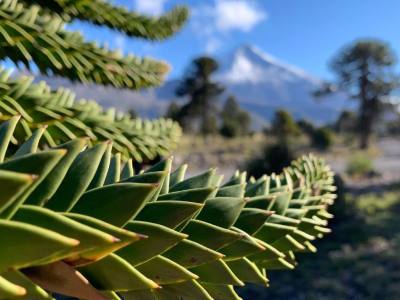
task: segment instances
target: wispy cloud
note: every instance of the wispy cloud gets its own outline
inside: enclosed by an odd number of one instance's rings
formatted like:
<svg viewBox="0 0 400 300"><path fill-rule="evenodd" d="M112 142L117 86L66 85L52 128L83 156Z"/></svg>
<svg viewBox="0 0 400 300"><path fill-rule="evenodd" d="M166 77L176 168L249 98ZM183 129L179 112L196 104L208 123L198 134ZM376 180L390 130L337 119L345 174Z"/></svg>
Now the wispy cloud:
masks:
<svg viewBox="0 0 400 300"><path fill-rule="evenodd" d="M206 41L205 46L205 51L208 53L212 53L219 49L223 45L223 41L232 33L237 32L249 32L257 26L258 24L267 19L268 15L266 11L264 11L256 1L248 0L216 0L210 5L201 5L192 9L192 21L193 29L200 37Z"/></svg>
<svg viewBox="0 0 400 300"><path fill-rule="evenodd" d="M214 10L215 24L218 30L222 31L237 30L247 32L254 28L254 26L265 19L266 19L267 15L264 11L260 9L256 3L251 1L237 0L220 0L216 1Z"/></svg>
<svg viewBox="0 0 400 300"><path fill-rule="evenodd" d="M164 5L166 1L167 0L136 0L135 3L135 7L137 11L147 14L152 15L160 15L164 10Z"/></svg>

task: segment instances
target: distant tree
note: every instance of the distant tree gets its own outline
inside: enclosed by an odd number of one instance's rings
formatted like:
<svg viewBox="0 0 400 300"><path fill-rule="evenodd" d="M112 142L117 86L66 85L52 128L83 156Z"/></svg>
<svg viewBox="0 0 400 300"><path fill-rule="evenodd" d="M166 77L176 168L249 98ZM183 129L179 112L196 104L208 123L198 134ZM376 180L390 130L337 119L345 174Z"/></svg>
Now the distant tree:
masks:
<svg viewBox="0 0 400 300"><path fill-rule="evenodd" d="M177 120L179 115L180 109L181 109L179 105L174 101L172 101L168 106L165 113L165 117L168 118L175 120Z"/></svg>
<svg viewBox="0 0 400 300"><path fill-rule="evenodd" d="M216 61L209 57L199 57L192 62L187 74L178 87L176 91L176 96L187 96L190 100L184 105L183 105L178 114L177 119L185 130L192 131L197 123L197 129L203 134L215 133L217 109L216 104L218 96L223 92L224 88L219 84L215 82L211 79L211 75L218 69L218 65ZM209 122L215 123L215 124L206 124Z"/></svg>
<svg viewBox="0 0 400 300"><path fill-rule="evenodd" d="M234 137L248 134L250 131L251 119L250 114L246 111L240 108L239 104L233 96L229 96L224 105L221 112L221 118L222 122L220 130L221 135L228 137Z"/></svg>
<svg viewBox="0 0 400 300"><path fill-rule="evenodd" d="M393 120L389 121L384 124L385 126L385 132L383 133L393 136L398 136L400 133L400 120Z"/></svg>
<svg viewBox="0 0 400 300"><path fill-rule="evenodd" d="M237 112L241 110L240 109L239 105L234 96L230 95L226 100L223 106L221 113L221 118L224 120L229 118L233 115L231 114L236 115Z"/></svg>
<svg viewBox="0 0 400 300"><path fill-rule="evenodd" d="M334 125L334 129L339 133L353 133L356 131L357 127L357 117L355 113L351 111L345 110L341 112L341 113L336 121Z"/></svg>
<svg viewBox="0 0 400 300"><path fill-rule="evenodd" d="M132 118L137 118L138 116L137 112L132 108L130 109L129 109L127 113L128 113L128 115Z"/></svg>
<svg viewBox="0 0 400 300"><path fill-rule="evenodd" d="M333 132L330 128L326 127L323 127L315 129L311 136L312 141L312 145L316 148L320 150L326 150L331 147L334 141L334 136Z"/></svg>
<svg viewBox="0 0 400 300"><path fill-rule="evenodd" d="M307 120L302 119L297 122L298 126L302 133L303 133L309 137L312 146L320 150L326 150L332 146L334 141L334 134L333 129L327 126L321 127L315 127L314 124Z"/></svg>
<svg viewBox="0 0 400 300"><path fill-rule="evenodd" d="M272 123L271 130L265 131L266 135L273 134L277 137L276 143L268 145L262 150L262 155L251 160L247 163L246 170L250 176L258 177L264 174L270 174L273 172L277 173L281 172L283 168L287 167L295 156L292 146L289 142L290 138L299 134L300 132L299 127L288 111L280 109L276 111Z"/></svg>
<svg viewBox="0 0 400 300"><path fill-rule="evenodd" d="M223 122L220 129L220 134L225 137L228 138L233 138L239 136L239 126L238 126L236 121L231 120L227 120Z"/></svg>
<svg viewBox="0 0 400 300"><path fill-rule="evenodd" d="M250 113L245 110L240 110L237 115L236 117L238 121L239 124L241 124L241 135L246 135L250 133L251 131L251 117Z"/></svg>
<svg viewBox="0 0 400 300"><path fill-rule="evenodd" d="M214 114L207 114L203 119L202 124L201 122L200 132L204 135L218 134L218 123L217 116Z"/></svg>
<svg viewBox="0 0 400 300"><path fill-rule="evenodd" d="M315 127L313 123L306 119L299 119L301 120L297 121L297 125L301 131L308 135L310 135L314 133Z"/></svg>
<svg viewBox="0 0 400 300"><path fill-rule="evenodd" d="M370 137L372 133L377 119L382 109L382 103L385 99L398 85L398 78L393 71L393 67L395 63L395 57L389 46L385 43L378 40L361 40L347 46L342 50L338 54L333 60L331 66L337 77L337 84L339 88L347 92L353 98L359 100L358 125L357 127L360 139L359 144L360 148L364 149L369 146ZM327 89L328 92L333 89Z"/></svg>
<svg viewBox="0 0 400 300"><path fill-rule="evenodd" d="M274 118L272 122L272 132L278 139L280 143L288 143L288 139L291 137L298 135L300 131L298 126L289 112L285 110L279 110L275 112L275 114Z"/></svg>
<svg viewBox="0 0 400 300"><path fill-rule="evenodd" d="M295 153L294 155L292 148L288 144L284 143L275 143L277 144L268 145L264 148L261 156L254 158L247 162L245 168L249 176L253 176L256 178L258 178L264 174L279 173L285 168L289 166L291 161L295 158Z"/></svg>

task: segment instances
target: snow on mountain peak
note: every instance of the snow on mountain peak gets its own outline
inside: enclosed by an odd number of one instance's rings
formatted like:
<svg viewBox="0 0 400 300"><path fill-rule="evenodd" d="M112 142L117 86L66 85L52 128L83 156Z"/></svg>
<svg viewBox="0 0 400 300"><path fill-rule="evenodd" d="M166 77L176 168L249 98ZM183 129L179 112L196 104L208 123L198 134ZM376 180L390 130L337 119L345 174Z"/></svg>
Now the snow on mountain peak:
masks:
<svg viewBox="0 0 400 300"><path fill-rule="evenodd" d="M315 101L313 94L318 88L322 82L318 79L295 67L285 63L253 46L245 45L216 59L221 67L214 78L226 87L225 92L220 99L220 104L229 95L234 95L242 107L252 113L253 120L257 120L257 128L264 125L260 120L271 120L275 111L281 108L287 109L297 118L305 118L321 124L334 121L343 109L352 109L354 106L343 93L336 93L321 101ZM164 112L169 101L177 100L175 92L180 80L171 80L167 82L160 88L136 92L107 87L69 83L65 80L58 82L57 78L45 77L52 87L63 86L71 86L78 97L89 98L94 98L107 107L116 106L121 110L126 110L132 107L143 115L153 117ZM123 99L116 102L112 99Z"/></svg>
<svg viewBox="0 0 400 300"><path fill-rule="evenodd" d="M302 70L294 66L282 62L271 55L266 53L254 46L250 45L245 45L236 49L236 50L220 59L221 65L218 77L225 81L233 83L246 83L257 84L265 82L269 82L273 84L278 85L283 82L291 82L301 80L311 81L314 84L321 84L320 80L308 74Z"/></svg>

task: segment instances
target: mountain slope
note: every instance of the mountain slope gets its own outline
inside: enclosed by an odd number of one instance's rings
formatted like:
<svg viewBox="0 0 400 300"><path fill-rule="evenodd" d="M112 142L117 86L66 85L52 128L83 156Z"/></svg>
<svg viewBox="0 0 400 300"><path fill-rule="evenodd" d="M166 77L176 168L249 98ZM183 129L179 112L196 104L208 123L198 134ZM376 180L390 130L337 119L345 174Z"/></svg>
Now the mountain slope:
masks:
<svg viewBox="0 0 400 300"><path fill-rule="evenodd" d="M293 66L286 64L254 47L246 45L240 47L218 59L220 68L216 75L215 79L223 83L227 88L225 94L233 94L244 108L265 120L270 120L277 108L284 108L293 113L296 118L306 118L318 123L325 123L334 121L343 109L353 107L343 93L334 94L322 99L317 99L313 96L313 92L319 89L323 83L323 81ZM178 80L172 80L156 91L158 99L169 99L174 98L173 92L178 84Z"/></svg>
<svg viewBox="0 0 400 300"><path fill-rule="evenodd" d="M218 58L220 68L214 78L227 86L224 98L229 94L235 95L242 107L250 111L258 121L258 124L271 120L275 110L282 107L293 113L296 118L306 118L317 123L325 123L334 121L343 109L348 109L353 106L343 93L334 94L323 99L318 100L313 97L313 92L317 90L323 82L319 79L294 66L288 65L252 46L244 45ZM75 84L68 85L76 91L78 97L93 98L106 106L116 106L123 110L132 108L145 116L154 117L162 113L170 101L176 98L174 92L179 82L178 80L169 80L162 87L139 92L92 86L88 87ZM46 79L54 87L61 84L66 85L65 80L53 79Z"/></svg>

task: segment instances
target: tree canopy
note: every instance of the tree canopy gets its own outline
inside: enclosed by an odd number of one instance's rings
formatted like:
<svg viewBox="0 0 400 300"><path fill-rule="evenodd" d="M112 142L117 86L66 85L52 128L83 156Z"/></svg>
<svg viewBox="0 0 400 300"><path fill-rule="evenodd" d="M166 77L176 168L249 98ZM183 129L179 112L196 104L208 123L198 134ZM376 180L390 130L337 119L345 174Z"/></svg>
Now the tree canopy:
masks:
<svg viewBox="0 0 400 300"><path fill-rule="evenodd" d="M360 148L367 148L369 144L369 140L372 133L374 125L382 109L382 104L390 95L393 90L399 86L399 79L393 68L395 64L396 60L394 53L387 44L379 40L370 39L368 40L360 40L346 46L332 59L331 67L335 74L338 87L348 93L350 97L359 101L358 124L358 131L360 135Z"/></svg>
<svg viewBox="0 0 400 300"><path fill-rule="evenodd" d="M184 79L181 82L176 91L176 95L181 97L184 96L188 97L188 102L182 106L177 117L178 120L185 130L189 131L198 129L202 134L215 133L217 129L216 118L216 104L219 94L220 96L225 89L218 83L213 81L212 75L218 68L218 64L213 58L204 56L195 59L191 64ZM192 128L197 125L198 128Z"/></svg>

